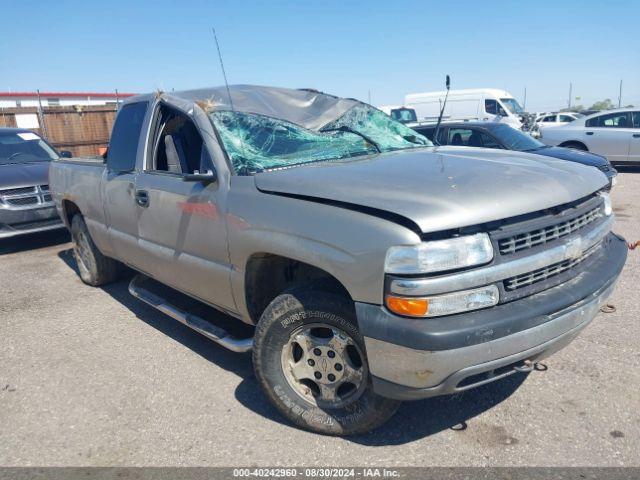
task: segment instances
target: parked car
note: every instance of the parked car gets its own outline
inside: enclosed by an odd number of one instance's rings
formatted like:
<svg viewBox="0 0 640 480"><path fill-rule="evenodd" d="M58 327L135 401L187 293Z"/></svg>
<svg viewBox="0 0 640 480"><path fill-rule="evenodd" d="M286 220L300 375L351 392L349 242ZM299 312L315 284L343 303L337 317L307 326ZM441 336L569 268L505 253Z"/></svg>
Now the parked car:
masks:
<svg viewBox="0 0 640 480"><path fill-rule="evenodd" d="M635 164L640 164L640 109L634 108L625 108L596 113L576 120L564 126L546 130L542 134L540 140L548 145L553 145L591 152L604 156L614 165Z"/></svg>
<svg viewBox="0 0 640 480"><path fill-rule="evenodd" d="M567 148L547 146L526 133L512 128L504 124L485 122L460 122L443 124L439 127L438 140L438 145L446 145L503 149L530 153L574 162L595 167L606 175L610 186L614 185L617 172L606 158L592 153L579 151ZM436 125L412 127L414 130L432 140Z"/></svg>
<svg viewBox="0 0 640 480"><path fill-rule="evenodd" d="M258 383L282 415L301 427L328 434L354 434L370 430L390 419L401 401L459 392L520 372L532 372L537 361L564 347L588 325L612 290L627 256L625 240L611 232L613 216L605 177L594 168L520 152L432 146L426 138L364 103L311 91L249 86L233 86L184 92L155 93L126 100L115 121L105 164L91 159L61 159L51 164L50 175L55 204L71 232L79 274L85 283L96 286L115 280L121 261L139 272L128 287L133 295L233 351L252 351ZM253 328L243 337L195 315L192 308L178 304L164 284L226 313Z"/></svg>
<svg viewBox="0 0 640 480"><path fill-rule="evenodd" d="M515 98L507 91L492 88L481 89L450 90L443 117L444 121L458 121L471 120L488 121L504 123L520 129L527 120L528 116ZM411 94L406 95L404 104L406 108L414 109L418 122L434 122L438 119L447 91L432 92Z"/></svg>
<svg viewBox="0 0 640 480"><path fill-rule="evenodd" d="M60 157L55 149L38 135L30 130L11 128L0 128L0 239L23 234L63 228L64 225L57 213L49 191L48 176L49 162ZM71 156L70 152L62 152L67 156Z"/></svg>
<svg viewBox="0 0 640 480"><path fill-rule="evenodd" d="M541 116L536 119L535 122L541 128L553 127L565 125L577 119L582 117L582 115L577 113L571 112L561 112L559 113L554 113Z"/></svg>

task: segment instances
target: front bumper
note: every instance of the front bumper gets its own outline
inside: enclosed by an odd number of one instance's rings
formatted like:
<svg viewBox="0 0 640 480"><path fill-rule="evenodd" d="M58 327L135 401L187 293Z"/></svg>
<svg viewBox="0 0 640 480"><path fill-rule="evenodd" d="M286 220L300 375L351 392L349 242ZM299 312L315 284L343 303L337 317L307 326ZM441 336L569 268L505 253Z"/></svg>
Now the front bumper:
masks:
<svg viewBox="0 0 640 480"><path fill-rule="evenodd" d="M27 209L0 209L0 239L25 234L63 228L65 227L57 212L55 206L48 206L44 207Z"/></svg>
<svg viewBox="0 0 640 480"><path fill-rule="evenodd" d="M458 392L494 381L523 369L525 361L535 362L552 354L570 343L591 321L597 314L600 306L611 293L626 260L627 250L624 240L613 234L609 234L591 268L570 281L531 296L483 310L433 319L411 319L395 316L380 306L357 303L356 310L360 328L364 336L367 354L374 390L382 396L404 400L417 399Z"/></svg>

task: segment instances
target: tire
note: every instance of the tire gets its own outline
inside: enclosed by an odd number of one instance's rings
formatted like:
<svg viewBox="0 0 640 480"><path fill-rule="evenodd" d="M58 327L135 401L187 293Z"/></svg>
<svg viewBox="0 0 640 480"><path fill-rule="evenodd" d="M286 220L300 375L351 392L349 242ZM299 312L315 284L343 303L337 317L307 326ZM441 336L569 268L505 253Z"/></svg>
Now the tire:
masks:
<svg viewBox="0 0 640 480"><path fill-rule="evenodd" d="M568 142L559 146L561 146L561 147L573 149L581 151L588 151L588 148L583 144L579 142Z"/></svg>
<svg viewBox="0 0 640 480"><path fill-rule="evenodd" d="M81 215L77 214L72 218L71 227L71 233L73 244L73 250L80 277L84 283L93 286L100 286L116 280L120 272L120 264L115 260L105 256L98 250L91 237L85 222Z"/></svg>
<svg viewBox="0 0 640 480"><path fill-rule="evenodd" d="M318 290L314 285L292 289L275 298L266 309L257 325L254 338L253 360L256 377L267 396L284 417L303 429L330 435L351 435L365 433L383 424L393 416L401 402L379 396L372 390L363 339L358 329L352 302L343 296Z"/></svg>

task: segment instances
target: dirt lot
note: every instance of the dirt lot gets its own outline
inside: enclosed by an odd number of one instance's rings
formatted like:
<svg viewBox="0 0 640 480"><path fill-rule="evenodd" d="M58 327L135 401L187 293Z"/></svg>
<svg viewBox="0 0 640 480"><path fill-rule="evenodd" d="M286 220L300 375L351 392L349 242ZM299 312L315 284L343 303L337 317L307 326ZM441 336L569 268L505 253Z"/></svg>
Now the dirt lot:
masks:
<svg viewBox="0 0 640 480"><path fill-rule="evenodd" d="M126 280L100 290L83 285L76 275L66 233L40 235L0 242L0 465L206 465L211 466L268 465L397 466L461 465L640 466L640 309L639 305L640 249L632 252L611 302L618 308L615 313L601 314L573 344L547 361L548 370L486 386L463 395L406 403L388 425L369 435L346 439L325 437L301 431L285 424L263 397L253 375L250 356L230 353L128 295ZM632 241L640 239L640 171L622 172L613 196L617 219L616 230Z"/></svg>

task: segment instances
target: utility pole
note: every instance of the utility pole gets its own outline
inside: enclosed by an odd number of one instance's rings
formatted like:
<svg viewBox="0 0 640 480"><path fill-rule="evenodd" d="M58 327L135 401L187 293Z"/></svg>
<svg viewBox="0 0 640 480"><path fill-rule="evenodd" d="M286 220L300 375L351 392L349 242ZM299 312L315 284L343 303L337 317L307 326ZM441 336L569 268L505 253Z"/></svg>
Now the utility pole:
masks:
<svg viewBox="0 0 640 480"><path fill-rule="evenodd" d="M526 106L527 94L527 88L525 85L524 90L523 108L523 110L527 111L526 110Z"/></svg>
<svg viewBox="0 0 640 480"><path fill-rule="evenodd" d="M371 105L371 91L369 88L368 93L368 104Z"/></svg>
<svg viewBox="0 0 640 480"><path fill-rule="evenodd" d="M620 80L619 89L618 106L618 108L621 108L622 89L622 79Z"/></svg>
<svg viewBox="0 0 640 480"><path fill-rule="evenodd" d="M571 108L572 90L572 84L570 81L569 87L569 91L568 106L569 111Z"/></svg>

